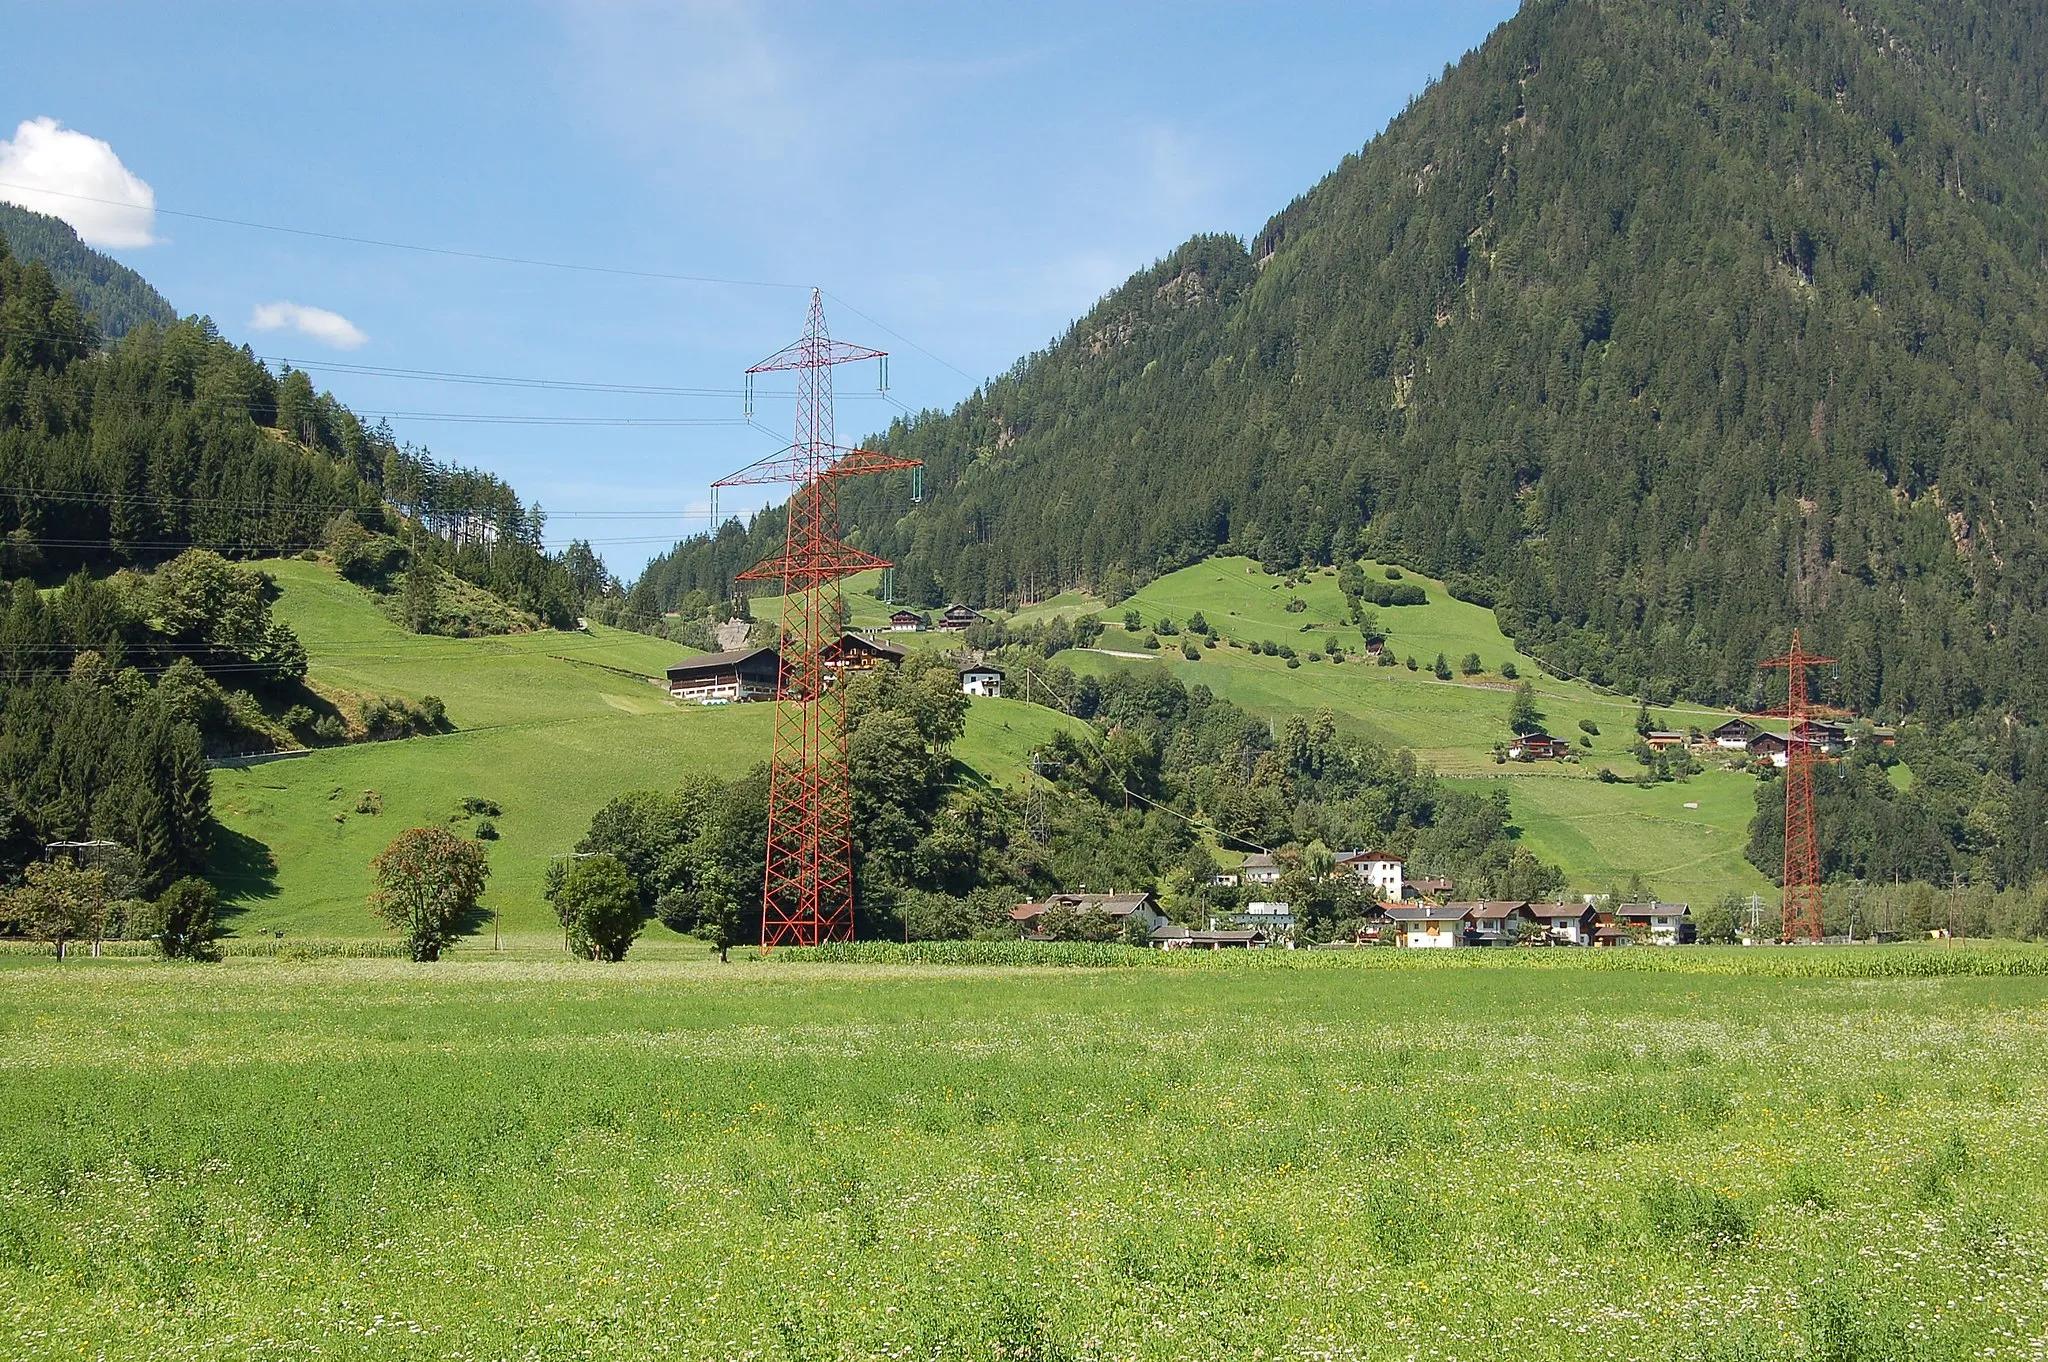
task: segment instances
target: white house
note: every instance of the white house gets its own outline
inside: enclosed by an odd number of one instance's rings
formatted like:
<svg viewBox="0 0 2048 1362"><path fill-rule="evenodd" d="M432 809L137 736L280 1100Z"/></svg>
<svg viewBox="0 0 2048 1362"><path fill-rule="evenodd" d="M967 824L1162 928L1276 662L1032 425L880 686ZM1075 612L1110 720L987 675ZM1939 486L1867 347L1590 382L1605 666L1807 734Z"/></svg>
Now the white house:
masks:
<svg viewBox="0 0 2048 1362"><path fill-rule="evenodd" d="M1390 904L1385 907L1386 918L1397 934L1397 944L1407 948L1453 948L1465 945L1465 933L1470 920L1470 905Z"/></svg>
<svg viewBox="0 0 2048 1362"><path fill-rule="evenodd" d="M1339 858L1338 865L1373 886L1382 900L1398 901L1404 897L1404 862L1401 857L1385 852L1368 850L1344 854Z"/></svg>
<svg viewBox="0 0 2048 1362"><path fill-rule="evenodd" d="M1148 938L1150 946L1160 949L1190 949L1205 950L1228 949L1260 949L1268 945L1268 937L1256 929L1232 930L1224 929L1194 930L1166 922L1153 930Z"/></svg>
<svg viewBox="0 0 2048 1362"><path fill-rule="evenodd" d="M961 693L972 697L985 698L1000 698L1002 693L1003 670L990 664L974 663L961 666L959 670L959 681Z"/></svg>
<svg viewBox="0 0 2048 1362"><path fill-rule="evenodd" d="M1691 920L1688 903L1623 903L1615 912L1616 923L1625 927L1646 928L1649 942L1654 945L1669 945L1688 944L1696 939L1696 929Z"/></svg>
<svg viewBox="0 0 2048 1362"><path fill-rule="evenodd" d="M1248 884L1275 884L1281 877L1281 871L1274 857L1267 852L1254 852L1246 857L1239 869L1242 882Z"/></svg>
<svg viewBox="0 0 2048 1362"><path fill-rule="evenodd" d="M1569 904L1560 902L1535 908L1538 919L1545 925L1552 940L1559 944L1577 946L1591 945L1598 925L1598 913L1590 903Z"/></svg>
<svg viewBox="0 0 2048 1362"><path fill-rule="evenodd" d="M1762 730L1748 719L1737 717L1728 720L1710 730L1706 736L1716 748L1726 751L1745 751L1750 743Z"/></svg>
<svg viewBox="0 0 2048 1362"><path fill-rule="evenodd" d="M1226 915L1225 920L1237 927L1261 930L1269 939L1278 934L1292 932L1297 924L1290 904L1285 902L1257 901L1248 904L1240 911ZM1217 923L1212 919L1211 928L1216 929Z"/></svg>

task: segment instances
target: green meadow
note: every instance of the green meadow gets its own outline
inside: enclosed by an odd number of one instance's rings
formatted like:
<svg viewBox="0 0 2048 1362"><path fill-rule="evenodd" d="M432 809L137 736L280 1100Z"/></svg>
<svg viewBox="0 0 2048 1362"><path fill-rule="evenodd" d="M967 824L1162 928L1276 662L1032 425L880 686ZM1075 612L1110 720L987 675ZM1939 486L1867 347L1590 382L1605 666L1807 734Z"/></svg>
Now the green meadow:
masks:
<svg viewBox="0 0 2048 1362"><path fill-rule="evenodd" d="M370 859L404 827L437 823L473 832L459 805L467 797L498 803L487 904L512 934L546 935L553 919L539 892L548 861L571 849L597 808L620 790L671 784L688 770L737 777L767 756L770 714L764 706L676 707L655 680L684 650L644 635L602 627L463 640L410 635L382 614L376 598L319 563L287 560L265 564L282 588L275 610L308 645L311 683L345 706L370 695L441 698L454 731L392 743L359 744L215 774L215 806L225 833L216 871L236 933L332 936L372 932L364 907ZM1221 645L1189 663L1173 647L1152 660L1111 655L1142 650L1142 637L1121 630L1121 613L1075 595L1032 607L1033 617L1100 611L1111 624L1096 651L1068 651L1059 660L1082 672L1158 665L1274 720L1329 707L1346 727L1391 745L1410 747L1455 780L1506 780L1516 821L1530 849L1564 868L1574 889L1606 890L1641 872L1661 896L1702 901L1728 891L1769 893L1769 882L1741 858L1756 782L1715 766L1689 780L1644 789L1594 780L1599 765L1632 774L1634 701L1545 674L1501 635L1490 611L1450 599L1439 582L1406 574L1429 594L1427 605L1375 609L1395 654L1418 656L1420 671L1362 662L1333 573L1317 573L1293 589L1241 558L1202 563L1151 583L1130 602L1150 624L1200 611L1227 640L1290 642L1303 657L1334 633L1352 657L1287 667L1282 659ZM968 778L1009 785L1022 777L1029 750L1069 721L1046 708L1014 699L975 702L955 754ZM1490 749L1505 736L1510 686L1498 670L1509 659L1531 681L1550 730L1577 740L1581 718L1600 729L1578 763L1495 764ZM1439 682L1426 668L1440 650L1453 660L1477 651L1488 670ZM868 580L855 579L847 595L858 624L887 617ZM1669 709L1659 721L1708 726L1723 716L1707 710ZM912 647L954 646L952 635L897 635ZM767 597L754 603L763 617L780 603Z"/></svg>
<svg viewBox="0 0 2048 1362"><path fill-rule="evenodd" d="M1334 569L1316 571L1295 588L1243 558L1219 558L1159 578L1102 618L1111 625L1094 650L1066 658L1079 669L1102 669L1139 660L1114 654L1143 652L1144 633L1128 634L1120 627L1124 610L1137 609L1148 632L1163 617L1182 627L1197 612L1228 642L1188 662L1174 636L1158 654L1187 685L1197 683L1256 712L1281 716L1330 708L1346 726L1388 745L1409 747L1450 775L1495 770L1491 749L1508 738L1507 714L1515 683L1500 673L1509 661L1532 684L1546 729L1577 744L1582 719L1601 730L1579 754L1588 767L1626 762L1631 770L1637 700L1546 674L1536 660L1516 650L1489 610L1451 598L1440 582L1405 572L1400 581L1423 588L1429 600L1421 606L1370 607L1396 658L1416 657L1418 670L1379 666L1364 656L1361 632L1349 623ZM1710 727L1730 714L1688 705L1657 710L1659 724ZM1227 645L1270 642L1294 647L1302 664L1291 669L1283 659ZM1347 656L1342 664L1305 659L1336 639ZM1454 671L1465 654L1478 653L1484 670L1469 677ZM1454 669L1453 680L1439 681L1429 670L1440 653ZM1368 579L1384 579L1385 565L1366 562Z"/></svg>
<svg viewBox="0 0 2048 1362"><path fill-rule="evenodd" d="M475 639L445 639L410 635L382 616L374 597L318 564L290 560L266 565L283 588L275 609L309 648L311 682L332 697L437 695L445 703L452 733L346 746L214 773L214 808L224 833L214 875L226 899L229 927L238 934L367 935L378 930L365 909L371 858L406 827L439 824L473 834L478 820L460 812L464 798L490 799L501 807L490 848L491 879L484 901L511 933L546 933L554 922L540 891L549 858L570 851L601 804L626 789L672 786L688 772L737 777L768 758L772 712L768 706L678 707L654 680L686 650L639 634L593 626L588 634L548 632ZM1043 708L1005 700L976 700L955 756L980 778L1007 785L1019 778L1029 748L1068 720Z"/></svg>
<svg viewBox="0 0 2048 1362"><path fill-rule="evenodd" d="M205 967L0 957L0 1354L11 1358L828 1359L1925 1359L2038 1357L2048 1322L2041 1282L2048 1237L2048 983L2027 947L1990 962L2032 977L1885 977L1894 948L1868 948L1845 978L1765 978L1788 952L1649 952L1687 970L1579 968L1567 952L1407 969L1392 955L1205 958L1166 968L972 968L639 958L619 966L480 957L467 945L449 962L241 960Z"/></svg>
<svg viewBox="0 0 2048 1362"><path fill-rule="evenodd" d="M1704 774L1645 790L1596 780L1601 766L1632 777L1637 701L1547 673L1501 633L1492 611L1451 598L1440 582L1408 572L1400 580L1424 588L1425 605L1371 608L1394 656L1418 660L1418 670L1379 666L1363 656L1363 636L1350 624L1334 570L1317 571L1292 588L1244 557L1209 560L1158 579L1102 617L1111 624L1094 650L1064 652L1059 660L1084 674L1156 665L1274 721L1329 708L1342 726L1391 747L1408 747L1449 777L1506 779L1516 820L1530 849L1563 867L1573 888L1603 892L1640 871L1665 898L1707 899L1725 892L1768 892L1770 883L1741 856L1753 807L1755 779L1709 760ZM1515 683L1500 673L1508 661L1530 682L1547 731L1573 741L1578 762L1496 763L1492 749L1508 738L1507 714ZM1182 628L1197 611L1227 641L1190 662L1179 652L1180 637L1165 637L1159 653L1143 657L1143 638L1120 627L1124 610L1137 609L1149 632L1163 616ZM1659 725L1710 728L1730 714L1687 705L1656 710ZM1286 643L1296 650L1300 666L1231 643ZM1347 656L1343 663L1305 660L1335 637ZM1484 670L1470 677L1454 671L1468 653L1478 653ZM1438 680L1429 669L1440 652L1454 668L1452 680ZM1367 577L1384 579L1386 565L1368 562Z"/></svg>

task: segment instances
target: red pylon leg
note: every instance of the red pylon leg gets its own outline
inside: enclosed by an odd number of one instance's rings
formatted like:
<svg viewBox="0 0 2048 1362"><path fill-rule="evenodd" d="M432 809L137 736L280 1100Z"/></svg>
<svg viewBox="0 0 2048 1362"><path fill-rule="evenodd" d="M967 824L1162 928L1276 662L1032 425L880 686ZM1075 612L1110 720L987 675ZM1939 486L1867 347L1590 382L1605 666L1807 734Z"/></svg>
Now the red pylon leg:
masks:
<svg viewBox="0 0 2048 1362"><path fill-rule="evenodd" d="M1812 758L1802 745L1793 747L1787 754L1782 939L1788 942L1802 939L1819 943L1823 938L1821 879L1813 788Z"/></svg>
<svg viewBox="0 0 2048 1362"><path fill-rule="evenodd" d="M1784 668L1787 674L1787 700L1780 712L1790 721L1786 756L1781 941L1822 942L1824 935L1821 871L1813 788L1814 740L1808 725L1805 667L1836 661L1804 653L1797 628L1793 631L1789 652L1760 664L1767 668Z"/></svg>

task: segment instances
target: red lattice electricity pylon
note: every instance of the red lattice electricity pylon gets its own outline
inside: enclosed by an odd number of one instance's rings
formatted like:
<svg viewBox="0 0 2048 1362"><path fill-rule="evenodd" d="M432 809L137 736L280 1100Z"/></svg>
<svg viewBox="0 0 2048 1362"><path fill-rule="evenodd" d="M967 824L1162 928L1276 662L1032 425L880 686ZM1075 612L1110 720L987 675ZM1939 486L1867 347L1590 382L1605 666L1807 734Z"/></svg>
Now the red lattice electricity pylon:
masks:
<svg viewBox="0 0 2048 1362"><path fill-rule="evenodd" d="M1807 701L1805 668L1835 662L1835 658L1804 653L1796 627L1787 653L1761 662L1761 668L1785 668L1789 684L1784 705L1764 712L1790 720L1787 742L1781 940L1787 942L1803 939L1817 943L1823 939L1821 876L1813 791L1813 767L1818 759L1819 741L1809 729L1809 720L1831 712Z"/></svg>
<svg viewBox="0 0 2048 1362"><path fill-rule="evenodd" d="M845 743L843 686L837 686L827 661L842 635L840 579L887 562L838 541L837 481L851 476L918 467L917 461L835 445L832 366L862 360L886 361L884 352L830 339L819 294L814 289L804 337L746 371L750 398L755 375L792 370L798 377L794 443L713 485L792 484L787 504L788 532L782 552L739 575L742 581L778 582L782 592L779 677L770 778L767 845L762 907L762 947L850 940L853 936L852 796Z"/></svg>

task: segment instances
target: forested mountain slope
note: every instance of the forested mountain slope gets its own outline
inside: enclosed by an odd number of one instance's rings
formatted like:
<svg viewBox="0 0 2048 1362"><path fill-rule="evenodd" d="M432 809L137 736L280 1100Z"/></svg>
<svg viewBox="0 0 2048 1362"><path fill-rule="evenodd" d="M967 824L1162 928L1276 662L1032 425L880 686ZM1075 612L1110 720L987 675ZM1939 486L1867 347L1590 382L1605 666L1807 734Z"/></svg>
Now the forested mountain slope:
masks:
<svg viewBox="0 0 2048 1362"><path fill-rule="evenodd" d="M147 322L166 326L177 319L175 309L138 273L110 257L84 245L70 225L61 220L0 201L0 235L16 258L41 263L49 270L57 286L74 296L106 337L117 338Z"/></svg>
<svg viewBox="0 0 2048 1362"><path fill-rule="evenodd" d="M2048 390L2048 26L2037 6L1790 3L1689 5L1553 0L1530 5L1423 94L1382 135L1244 242L1199 237L1114 292L1066 334L958 407L892 428L888 447L926 460L927 501L911 510L901 487L849 486L845 513L866 547L897 558L910 596L1002 603L1085 582L1107 592L1228 547L1282 566L1370 553L1454 579L1557 668L1653 695L1740 702L1758 697L1755 664L1803 620L1808 641L1844 658L1832 695L1863 712L1948 717L1990 709L2038 717L2048 705ZM740 554L736 527L655 563L648 578L669 598L723 576Z"/></svg>
<svg viewBox="0 0 2048 1362"><path fill-rule="evenodd" d="M148 897L211 863L209 753L376 738L441 722L439 707L417 712L379 696L349 698L348 710L306 685L307 653L291 629L269 613L276 580L235 560L325 549L341 571L392 596L406 630L447 634L483 591L558 626L572 623L582 588L570 566L540 549L542 513L489 473L445 465L361 421L297 370L275 374L200 318L140 326L112 345L41 261L17 261L0 238L0 886L56 840L107 839L130 860L121 883Z"/></svg>

